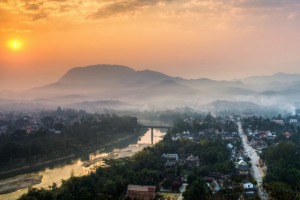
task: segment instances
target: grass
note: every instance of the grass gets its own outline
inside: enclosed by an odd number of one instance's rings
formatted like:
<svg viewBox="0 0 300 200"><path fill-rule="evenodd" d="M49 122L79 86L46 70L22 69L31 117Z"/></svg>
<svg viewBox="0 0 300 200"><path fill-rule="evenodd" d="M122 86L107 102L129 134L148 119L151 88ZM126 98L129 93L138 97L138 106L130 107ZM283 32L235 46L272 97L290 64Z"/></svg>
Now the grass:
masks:
<svg viewBox="0 0 300 200"><path fill-rule="evenodd" d="M177 200L180 195L180 193L176 193L166 192L161 192L158 194L160 194L165 198L163 199L167 199L167 197L169 197L173 200Z"/></svg>

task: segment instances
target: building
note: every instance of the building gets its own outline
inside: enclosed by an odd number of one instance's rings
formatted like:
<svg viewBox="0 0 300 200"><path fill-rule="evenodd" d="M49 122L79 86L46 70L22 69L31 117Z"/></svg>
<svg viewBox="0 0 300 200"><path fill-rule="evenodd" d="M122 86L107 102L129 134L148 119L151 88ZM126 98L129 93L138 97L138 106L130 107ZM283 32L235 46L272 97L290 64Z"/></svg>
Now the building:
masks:
<svg viewBox="0 0 300 200"><path fill-rule="evenodd" d="M239 175L248 175L250 172L248 165L239 165L238 167L238 171Z"/></svg>
<svg viewBox="0 0 300 200"><path fill-rule="evenodd" d="M254 186L255 185L249 182L243 184L244 195L247 197L252 197L256 195L257 195L257 188Z"/></svg>
<svg viewBox="0 0 300 200"><path fill-rule="evenodd" d="M244 183L243 186L244 189L250 189L254 188L254 185L252 183L248 182L246 183Z"/></svg>
<svg viewBox="0 0 300 200"><path fill-rule="evenodd" d="M285 139L289 139L290 138L292 134L288 132L286 132L282 134L287 138Z"/></svg>
<svg viewBox="0 0 300 200"><path fill-rule="evenodd" d="M282 125L284 125L284 121L282 120L272 120L272 122Z"/></svg>
<svg viewBox="0 0 300 200"><path fill-rule="evenodd" d="M137 198L135 199L146 200L154 200L155 198L155 186L151 186L133 185L129 184L127 188L127 192L126 196L131 198L132 199Z"/></svg>
<svg viewBox="0 0 300 200"><path fill-rule="evenodd" d="M292 124L298 123L298 120L296 119L290 119L289 123L290 122Z"/></svg>
<svg viewBox="0 0 300 200"><path fill-rule="evenodd" d="M194 157L196 156L191 155L186 159L186 163L187 163L189 167L199 166L199 160L198 156Z"/></svg>
<svg viewBox="0 0 300 200"><path fill-rule="evenodd" d="M172 161L177 161L178 159L178 154L164 154L161 156L167 160Z"/></svg>

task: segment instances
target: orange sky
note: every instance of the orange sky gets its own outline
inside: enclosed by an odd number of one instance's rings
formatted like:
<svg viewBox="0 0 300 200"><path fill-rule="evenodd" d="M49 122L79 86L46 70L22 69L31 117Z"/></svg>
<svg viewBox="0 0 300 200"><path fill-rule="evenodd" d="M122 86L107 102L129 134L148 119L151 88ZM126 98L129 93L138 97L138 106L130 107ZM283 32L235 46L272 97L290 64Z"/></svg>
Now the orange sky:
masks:
<svg viewBox="0 0 300 200"><path fill-rule="evenodd" d="M214 79L226 79L241 78L256 74L271 74L279 71L291 73L300 73L300 1L291 0L143 0L0 0L0 89L24 89L45 84L56 81L69 69L73 67L97 64L120 64L129 66L138 70L149 69L163 72L170 75L191 78L197 78L206 77ZM22 42L22 47L16 50L8 47L7 42L15 38Z"/></svg>

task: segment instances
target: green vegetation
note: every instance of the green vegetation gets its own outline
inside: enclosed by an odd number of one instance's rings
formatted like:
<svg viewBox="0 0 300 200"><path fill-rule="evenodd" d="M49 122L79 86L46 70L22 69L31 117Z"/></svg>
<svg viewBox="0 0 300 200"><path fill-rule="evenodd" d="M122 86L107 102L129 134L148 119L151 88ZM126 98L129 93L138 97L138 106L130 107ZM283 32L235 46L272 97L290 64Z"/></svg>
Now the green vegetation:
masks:
<svg viewBox="0 0 300 200"><path fill-rule="evenodd" d="M245 130L250 127L251 131L259 130L264 131L268 130L272 132L276 132L293 131L294 129L295 128L291 125L285 125L277 123L275 123L272 119L254 116L255 117L244 118L243 121L243 129ZM274 117L275 121L277 119L281 119L281 117L277 117L279 118Z"/></svg>
<svg viewBox="0 0 300 200"><path fill-rule="evenodd" d="M226 143L216 136L209 139L204 139L197 143L188 139L172 140L173 133L180 131L179 124L175 126L177 131L168 133L164 139L153 147L149 147L129 158L125 158L113 160L106 160L107 167L99 167L96 171L86 176L80 177L72 177L68 180L62 181L62 185L58 188L55 184L46 189L29 189L28 194L22 196L19 200L54 199L58 199L103 200L109 200L122 199L126 193L127 184L154 185L159 189L164 182L166 186L171 185L173 180L182 181L182 177L188 175L188 181L189 185L184 195L187 200L191 199L206 199L210 198L211 194L210 190L203 179L211 171L217 171L225 174L230 173L235 171L233 164L228 160L229 156L229 152L226 147ZM167 167L163 165L167 162L161 155L165 153L178 154L180 159L175 167ZM187 167L184 161L187 156L191 155L198 156L201 163L199 167ZM204 120L211 120L215 121L215 118L210 117ZM165 181L170 178L172 181ZM190 127L193 123L188 123Z"/></svg>
<svg viewBox="0 0 300 200"><path fill-rule="evenodd" d="M264 185L269 191L271 196L279 200L295 200L300 199L299 188L300 190L300 147L291 142L282 142L277 145L270 147L265 151L263 153L262 157L266 162L268 166L267 174L264 179Z"/></svg>
<svg viewBox="0 0 300 200"><path fill-rule="evenodd" d="M254 132L265 131L270 131L277 136L273 139L261 138L258 135L257 138L265 141L270 146L263 150L261 157L267 166L267 173L263 181L263 185L270 195L272 197L278 200L295 200L300 199L300 195L299 191L300 185L300 145L300 128L298 123L291 122L290 119L295 119L299 120L299 116L284 116L278 115L270 119L255 116L243 119L243 127L245 130L249 129Z"/></svg>
<svg viewBox="0 0 300 200"><path fill-rule="evenodd" d="M38 130L33 133L29 133L24 129L17 129L10 134L6 134L0 135L0 167L2 168L16 164L25 164L29 162L37 162L70 154L84 152L90 148L102 146L119 138L121 138L138 133L140 128L137 122L137 118L128 116L120 117L116 115L104 114L89 114L82 112L73 112L73 115L65 120L63 120L52 113L46 113L47 115L41 118L43 125ZM58 133L50 132L51 129L58 130Z"/></svg>
<svg viewBox="0 0 300 200"><path fill-rule="evenodd" d="M186 194L187 199L194 199L192 195L197 195L198 189L195 192L194 189L200 184L203 190L207 191L209 190L201 177L208 173L209 170L218 170L220 164L226 165L227 155L225 144L220 141L208 141L202 144L199 144L184 140L176 141L172 142L171 140L167 139L159 143L152 148L147 148L130 158L125 158L113 160L106 160L107 167L101 167L96 170L97 171L87 176L79 177L72 177L66 181L62 181L62 186L57 188L55 184L47 189L30 189L28 193L20 198L21 200L50 199L79 199L83 200L98 199L120 199L125 193L128 184L155 185L159 187L158 183L162 182L165 177L170 175L170 170L164 167L165 160L160 156L166 152L178 153L179 155L183 155L193 151L195 155L200 156L203 161L201 168L202 174L196 180L189 180L192 186L188 188ZM181 176L180 171L184 171L182 165L178 170L178 176ZM228 169L222 170L225 172L232 170L230 166ZM203 194L204 196L211 194L208 192ZM213 159L209 159L212 155Z"/></svg>

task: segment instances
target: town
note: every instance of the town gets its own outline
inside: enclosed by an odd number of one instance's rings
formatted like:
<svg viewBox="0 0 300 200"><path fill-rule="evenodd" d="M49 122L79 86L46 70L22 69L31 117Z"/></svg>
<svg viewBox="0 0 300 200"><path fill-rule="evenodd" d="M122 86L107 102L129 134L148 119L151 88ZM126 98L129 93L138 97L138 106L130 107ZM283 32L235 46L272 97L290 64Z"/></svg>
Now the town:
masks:
<svg viewBox="0 0 300 200"><path fill-rule="evenodd" d="M60 186L48 189L31 189L20 199L26 199L32 197L39 199L39 194L60 199L65 195L74 195L83 199L171 199L176 200L184 199L188 200L203 199L278 199L290 199L296 199L300 196L297 191L297 179L300 175L298 156L300 127L298 123L300 119L297 115L284 117L280 115L269 118L258 117L252 114L244 115L217 116L210 114L188 113L190 114L181 114L181 118L176 120L162 141L135 154L131 157L126 157L115 159L105 159L106 167L99 167L86 176L78 177L72 177ZM38 136L42 130L48 135L62 138L74 124L82 124L86 127L86 119L94 120L94 123L88 123L96 130L103 120L116 120L117 115L105 114L89 114L84 111L66 110L59 107L54 111L45 111L38 113L27 114L19 113L1 113L1 138L11 134L16 138ZM127 117L126 123L132 123L124 127L131 127L127 130L137 130L136 118ZM282 160L291 159L291 155L295 156L291 166L287 166ZM284 151L285 155L278 155L278 161L273 153L279 151ZM23 159L10 155L9 162ZM95 181L100 183L103 187L96 189L93 185ZM285 171L278 171L282 164L283 168L290 167ZM76 191L67 186L71 185L80 189ZM0 150L6 150L5 146L3 142ZM294 177L287 178L291 176L287 171L292 172ZM278 190L282 186L286 190ZM280 175L274 177L275 173ZM24 135L20 134L20 129ZM90 140L87 144L91 145Z"/></svg>

